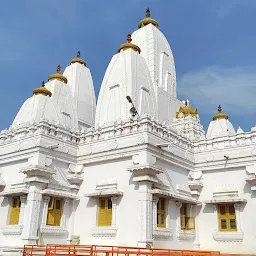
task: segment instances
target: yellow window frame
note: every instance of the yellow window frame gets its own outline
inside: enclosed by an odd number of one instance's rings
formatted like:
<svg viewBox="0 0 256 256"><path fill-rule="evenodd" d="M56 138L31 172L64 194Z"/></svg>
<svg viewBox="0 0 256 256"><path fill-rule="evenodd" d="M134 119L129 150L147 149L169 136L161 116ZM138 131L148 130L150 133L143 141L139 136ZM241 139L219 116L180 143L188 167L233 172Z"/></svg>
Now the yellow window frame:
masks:
<svg viewBox="0 0 256 256"><path fill-rule="evenodd" d="M237 225L235 209L233 204L229 204L225 205L224 204L222 205L218 205L218 217L219 231L222 232L236 232L237 230ZM235 228L232 228L231 221L234 221L235 225ZM222 225L222 221L224 223L225 221L226 225L226 228L223 228Z"/></svg>
<svg viewBox="0 0 256 256"><path fill-rule="evenodd" d="M98 200L98 207L97 224L99 226L111 226L112 224L112 202L111 197L100 197Z"/></svg>
<svg viewBox="0 0 256 256"><path fill-rule="evenodd" d="M10 209L9 224L10 225L17 225L19 223L20 209L21 204L20 197L18 196L14 197L13 196Z"/></svg>
<svg viewBox="0 0 256 256"><path fill-rule="evenodd" d="M159 198L159 199L157 203L157 227L166 228L166 199L164 198Z"/></svg>
<svg viewBox="0 0 256 256"><path fill-rule="evenodd" d="M195 217L191 216L188 216L187 209L187 204L183 203L181 208L180 209L180 224L181 230L195 230Z"/></svg>
<svg viewBox="0 0 256 256"><path fill-rule="evenodd" d="M47 223L47 225L54 226L60 226L61 222L62 212L63 203L63 199L61 198L55 197L51 197L48 206Z"/></svg>

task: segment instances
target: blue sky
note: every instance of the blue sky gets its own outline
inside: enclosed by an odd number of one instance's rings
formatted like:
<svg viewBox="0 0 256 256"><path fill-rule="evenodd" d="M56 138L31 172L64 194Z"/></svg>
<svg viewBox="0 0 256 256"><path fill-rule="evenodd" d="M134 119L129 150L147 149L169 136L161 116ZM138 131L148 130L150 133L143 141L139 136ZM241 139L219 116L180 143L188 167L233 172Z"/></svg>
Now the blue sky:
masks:
<svg viewBox="0 0 256 256"><path fill-rule="evenodd" d="M40 86L42 80L47 80L47 76L55 72L56 66L60 63L63 69L76 54L77 50L81 51L82 58L86 61L93 77L95 89L97 96L108 63L120 44L124 42L128 32L132 32L137 29L137 25L140 19L144 18L146 7L150 7L152 17L159 22L160 30L164 33L172 48L175 60L178 83L177 88L179 99L189 98L191 105L198 108L201 120L206 130L211 119L217 110L218 103L222 105L223 111L228 114L236 130L239 124L246 131L256 124L256 34L255 30L256 18L256 0L131 0L127 1L117 0L10 0L0 2L0 61L2 97L0 103L0 130L9 127L20 107L26 98L30 97L33 89Z"/></svg>

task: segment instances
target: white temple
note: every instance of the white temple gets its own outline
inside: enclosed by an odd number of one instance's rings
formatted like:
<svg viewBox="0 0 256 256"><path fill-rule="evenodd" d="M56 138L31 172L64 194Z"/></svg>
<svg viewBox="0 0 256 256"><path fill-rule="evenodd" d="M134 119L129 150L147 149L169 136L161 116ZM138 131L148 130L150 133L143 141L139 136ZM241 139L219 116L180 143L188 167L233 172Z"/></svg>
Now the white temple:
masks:
<svg viewBox="0 0 256 256"><path fill-rule="evenodd" d="M220 106L209 126L206 134L200 122L198 111L190 107L188 100L183 101L177 100L175 66L172 51L167 40L158 27L157 21L151 18L148 9L145 19L141 20L137 30L127 37L127 42L120 46L108 65L101 87L97 104L90 70L80 56L80 52L62 74L59 65L56 74L50 75L47 82L33 91L33 95L25 101L9 129L0 132L0 255L18 255L14 248L21 248L25 244L70 243L172 248L177 249L189 249L216 250L225 253L254 253L256 249L256 241L254 217L256 209L256 127L252 128L250 132L244 132L240 127L236 132L227 115L223 113Z"/></svg>

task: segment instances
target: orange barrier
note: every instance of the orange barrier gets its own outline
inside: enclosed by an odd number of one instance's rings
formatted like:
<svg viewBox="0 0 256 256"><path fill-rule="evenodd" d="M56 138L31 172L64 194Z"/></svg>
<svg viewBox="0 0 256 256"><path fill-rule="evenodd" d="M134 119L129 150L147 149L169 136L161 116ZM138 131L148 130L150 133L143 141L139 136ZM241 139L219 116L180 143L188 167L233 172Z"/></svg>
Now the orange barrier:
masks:
<svg viewBox="0 0 256 256"><path fill-rule="evenodd" d="M49 244L45 246L33 245L24 245L23 256L35 256L39 255L52 256L220 256L220 252L216 251L187 250L176 250L161 248L145 248L135 247L113 246L89 245L65 245Z"/></svg>

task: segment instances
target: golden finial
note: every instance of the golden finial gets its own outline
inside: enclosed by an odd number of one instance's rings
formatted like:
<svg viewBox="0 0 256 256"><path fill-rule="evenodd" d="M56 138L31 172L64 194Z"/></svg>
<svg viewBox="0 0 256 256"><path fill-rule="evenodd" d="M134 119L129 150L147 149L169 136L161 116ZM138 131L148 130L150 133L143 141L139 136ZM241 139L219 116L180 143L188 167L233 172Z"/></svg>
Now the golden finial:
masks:
<svg viewBox="0 0 256 256"><path fill-rule="evenodd" d="M146 12L146 17L149 18L150 18L150 11L149 7L147 7Z"/></svg>
<svg viewBox="0 0 256 256"><path fill-rule="evenodd" d="M214 115L213 120L222 119L228 119L228 116L226 114L222 113L222 109L220 105L218 107L218 113Z"/></svg>
<svg viewBox="0 0 256 256"><path fill-rule="evenodd" d="M130 32L127 36L127 43L131 43L132 40Z"/></svg>
<svg viewBox="0 0 256 256"><path fill-rule="evenodd" d="M60 75L61 69L60 63L57 67L56 72L56 73L51 75L48 77L48 81L54 80L56 79L66 84L67 84L68 81L66 77L61 74Z"/></svg>
<svg viewBox="0 0 256 256"><path fill-rule="evenodd" d="M118 49L118 54L121 50L134 49L132 50L136 51L140 53L141 52L140 48L136 45L132 43L131 44L132 40L130 32L127 36L127 43L121 45Z"/></svg>
<svg viewBox="0 0 256 256"><path fill-rule="evenodd" d="M148 7L146 10L146 18L145 18L139 22L138 27L139 28L141 28L149 24L151 24L158 28L159 26L157 21L151 18L150 10Z"/></svg>
<svg viewBox="0 0 256 256"><path fill-rule="evenodd" d="M180 107L179 111L176 112L176 118L178 118L180 113L182 113L185 117L190 115L193 116L197 116L198 112L197 108L193 110L188 104L188 102L186 99L184 105L186 106Z"/></svg>
<svg viewBox="0 0 256 256"><path fill-rule="evenodd" d="M82 65L86 66L86 62L82 59L81 58L80 51L78 51L76 57L77 58L72 59L70 62L70 64L76 63L80 63Z"/></svg>
<svg viewBox="0 0 256 256"><path fill-rule="evenodd" d="M42 83L41 87L34 89L33 92L34 95L42 94L42 95L51 97L52 95L52 94L49 90L45 88L45 83L43 80Z"/></svg>
<svg viewBox="0 0 256 256"><path fill-rule="evenodd" d="M61 67L59 63L56 70L57 73L60 73L61 71Z"/></svg>

